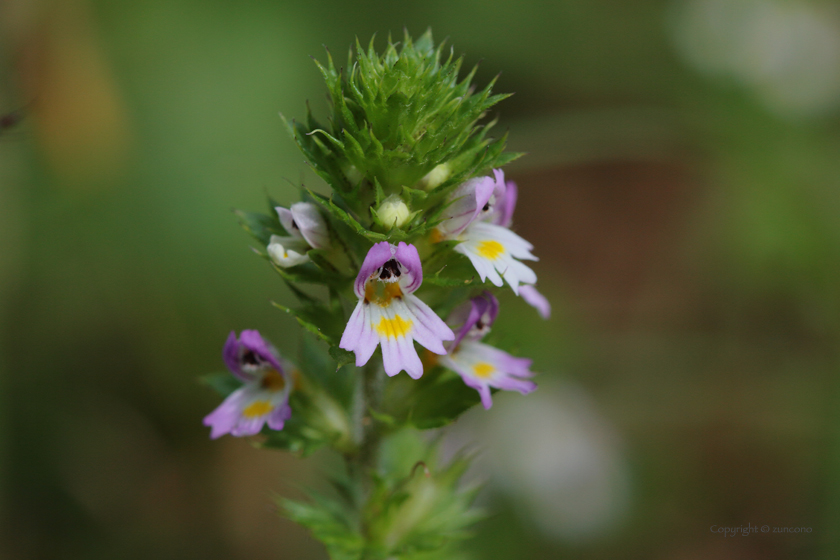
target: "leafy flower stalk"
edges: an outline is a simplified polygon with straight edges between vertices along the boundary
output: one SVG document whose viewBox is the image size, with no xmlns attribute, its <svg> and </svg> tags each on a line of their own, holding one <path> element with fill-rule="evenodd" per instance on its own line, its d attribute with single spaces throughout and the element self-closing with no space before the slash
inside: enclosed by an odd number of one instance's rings
<svg viewBox="0 0 840 560">
<path fill-rule="evenodd" d="M 309 502 L 281 501 L 284 511 L 324 543 L 332 558 L 349 560 L 436 557 L 448 557 L 480 514 L 471 506 L 476 489 L 458 483 L 469 462 L 462 454 L 445 464 L 439 461 L 436 440 L 422 431 L 445 426 L 475 404 L 492 407 L 492 393 L 501 389 L 526 394 L 535 389 L 529 359 L 512 356 L 495 345 L 491 329 L 501 307 L 492 292 L 507 285 L 547 318 L 550 304 L 535 288 L 536 274 L 524 261 L 535 260 L 532 245 L 511 230 L 518 191 L 515 183 L 505 180 L 501 167 L 520 155 L 504 152 L 505 136 L 491 138 L 487 112 L 507 95 L 491 95 L 492 82 L 479 90 L 472 83 L 476 69 L 460 77 L 461 63 L 427 32 L 415 42 L 406 34 L 400 44 L 389 40 L 384 53 L 355 44 L 344 67 L 337 67 L 328 51 L 326 63 L 317 63 L 329 90 L 330 114 L 323 125 L 308 111 L 304 121 L 284 121 L 308 163 L 330 189 L 329 195 L 301 186 L 300 200 L 287 208 L 270 199 L 268 213 L 237 212 L 243 226 L 259 243 L 255 251 L 271 265 L 298 301 L 295 306 L 274 305 L 294 317 L 305 332 L 297 358 L 282 357 L 266 336 L 252 329 L 230 334 L 222 352 L 228 372 L 204 378 L 226 398 L 204 421 L 212 436 L 255 436 L 260 447 L 286 450 L 305 456 L 324 446 L 342 455 L 346 468 L 330 476 L 332 491 L 327 495 L 312 491 Z"/>
</svg>

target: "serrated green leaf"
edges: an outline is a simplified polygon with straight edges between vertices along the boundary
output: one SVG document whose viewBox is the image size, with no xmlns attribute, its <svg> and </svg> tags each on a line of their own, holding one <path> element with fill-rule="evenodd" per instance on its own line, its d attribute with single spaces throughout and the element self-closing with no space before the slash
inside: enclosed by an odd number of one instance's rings
<svg viewBox="0 0 840 560">
<path fill-rule="evenodd" d="M 250 234 L 261 243 L 263 247 L 268 245 L 271 235 L 278 235 L 282 236 L 287 235 L 278 219 L 263 214 L 247 212 L 237 210 L 233 211 L 238 218 L 242 227 Z"/>
<path fill-rule="evenodd" d="M 337 368 L 341 368 L 345 365 L 351 364 L 355 362 L 355 357 L 354 353 L 340 348 L 336 345 L 329 347 L 329 354 L 337 364 Z"/>
</svg>

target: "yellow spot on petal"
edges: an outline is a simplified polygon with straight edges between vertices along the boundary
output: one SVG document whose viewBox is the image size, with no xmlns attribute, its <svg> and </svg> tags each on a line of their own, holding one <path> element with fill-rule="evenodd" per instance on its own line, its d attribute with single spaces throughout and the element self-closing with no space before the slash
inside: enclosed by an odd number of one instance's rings
<svg viewBox="0 0 840 560">
<path fill-rule="evenodd" d="M 444 238 L 442 233 L 436 228 L 434 229 L 433 229 L 430 235 L 430 241 L 433 245 L 434 244 L 441 242 Z"/>
<path fill-rule="evenodd" d="M 493 240 L 485 240 L 478 245 L 477 250 L 480 255 L 490 260 L 495 260 L 504 252 L 504 248 L 502 244 Z"/>
<path fill-rule="evenodd" d="M 399 315 L 395 315 L 394 319 L 390 319 L 382 317 L 378 325 L 375 325 L 376 331 L 382 336 L 392 338 L 405 337 L 410 331 L 413 323 L 411 320 L 405 321 Z"/>
<path fill-rule="evenodd" d="M 270 412 L 272 408 L 271 402 L 267 401 L 255 401 L 243 410 L 243 416 L 250 418 L 254 418 L 262 416 Z"/>
<path fill-rule="evenodd" d="M 489 377 L 493 372 L 495 368 L 491 364 L 484 362 L 479 362 L 474 365 L 473 368 L 474 373 L 479 377 L 484 378 Z"/>
<path fill-rule="evenodd" d="M 283 376 L 275 370 L 272 369 L 266 372 L 261 382 L 261 387 L 266 390 L 276 392 L 281 391 L 284 389 L 286 382 Z"/>
</svg>

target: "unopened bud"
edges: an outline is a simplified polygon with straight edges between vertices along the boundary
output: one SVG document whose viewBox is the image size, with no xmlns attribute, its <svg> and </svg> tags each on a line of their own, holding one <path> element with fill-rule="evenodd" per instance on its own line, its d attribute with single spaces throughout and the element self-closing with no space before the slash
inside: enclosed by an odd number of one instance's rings
<svg viewBox="0 0 840 560">
<path fill-rule="evenodd" d="M 397 195 L 391 195 L 383 200 L 376 212 L 376 216 L 381 225 L 387 229 L 397 228 L 401 227 L 407 223 L 411 217 L 411 214 L 408 205 Z"/>
<path fill-rule="evenodd" d="M 435 188 L 445 182 L 451 176 L 451 169 L 448 163 L 442 163 L 433 168 L 428 174 L 421 179 L 422 186 L 426 189 L 430 190 Z"/>
</svg>

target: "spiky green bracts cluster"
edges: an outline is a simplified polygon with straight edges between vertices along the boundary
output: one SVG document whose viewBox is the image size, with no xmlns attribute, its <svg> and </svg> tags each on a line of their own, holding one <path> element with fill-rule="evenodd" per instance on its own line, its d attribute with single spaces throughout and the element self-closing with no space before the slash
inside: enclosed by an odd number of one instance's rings
<svg viewBox="0 0 840 560">
<path fill-rule="evenodd" d="M 295 140 L 315 172 L 333 188 L 335 200 L 356 213 L 365 228 L 378 229 L 369 209 L 391 194 L 401 196 L 419 216 L 445 199 L 447 194 L 467 179 L 488 172 L 515 159 L 519 154 L 503 153 L 506 135 L 494 140 L 486 135 L 496 122 L 479 123 L 490 108 L 510 95 L 490 95 L 495 79 L 478 93 L 472 83 L 477 67 L 459 82 L 462 58 L 454 59 L 452 48 L 444 60 L 445 44 L 434 47 L 431 33 L 427 32 L 415 42 L 406 34 L 400 46 L 389 41 L 384 55 L 376 54 L 372 39 L 366 52 L 358 42 L 348 57 L 347 68 L 337 69 L 329 52 L 326 66 L 316 62 L 328 86 L 331 108 L 327 126 L 319 123 L 308 110 L 306 121 L 287 123 Z M 434 224 L 416 219 L 388 237 L 392 240 L 411 239 L 427 232 Z"/>
</svg>

